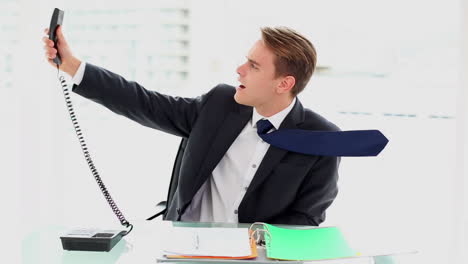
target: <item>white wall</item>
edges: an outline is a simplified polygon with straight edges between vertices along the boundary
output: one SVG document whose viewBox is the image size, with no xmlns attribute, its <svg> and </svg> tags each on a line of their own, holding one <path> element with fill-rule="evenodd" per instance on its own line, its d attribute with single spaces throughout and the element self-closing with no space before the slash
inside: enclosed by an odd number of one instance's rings
<svg viewBox="0 0 468 264">
<path fill-rule="evenodd" d="M 452 180 L 453 191 L 452 194 L 452 208 L 453 224 L 451 229 L 452 235 L 452 247 L 450 252 L 451 256 L 450 263 L 468 263 L 468 255 L 466 251 L 468 244 L 468 196 L 465 192 L 468 188 L 468 142 L 467 138 L 468 116 L 468 95 L 467 91 L 468 85 L 468 3 L 465 1 L 461 1 L 461 12 L 462 16 L 461 23 L 461 36 L 462 48 L 460 54 L 461 67 L 460 72 L 460 80 L 461 84 L 457 92 L 457 142 L 456 161 L 457 159 L 456 172 Z"/>
</svg>

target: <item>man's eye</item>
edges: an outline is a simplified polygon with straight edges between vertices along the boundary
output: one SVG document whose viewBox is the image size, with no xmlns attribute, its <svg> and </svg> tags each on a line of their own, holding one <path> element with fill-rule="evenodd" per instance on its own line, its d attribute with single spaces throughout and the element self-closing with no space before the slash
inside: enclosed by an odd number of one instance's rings
<svg viewBox="0 0 468 264">
<path fill-rule="evenodd" d="M 250 64 L 252 68 L 256 69 L 258 68 L 254 65 L 256 64 L 251 64 L 253 63 Z"/>
</svg>

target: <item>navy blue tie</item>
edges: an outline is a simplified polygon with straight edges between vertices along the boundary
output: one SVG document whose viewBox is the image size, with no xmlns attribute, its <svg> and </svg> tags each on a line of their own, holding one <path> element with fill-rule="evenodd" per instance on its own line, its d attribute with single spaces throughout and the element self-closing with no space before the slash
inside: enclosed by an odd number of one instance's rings
<svg viewBox="0 0 468 264">
<path fill-rule="evenodd" d="M 296 129 L 282 129 L 267 133 L 273 126 L 270 121 L 262 119 L 257 122 L 257 133 L 264 141 L 276 147 L 290 151 L 310 155 L 333 156 L 377 156 L 385 147 L 389 140 L 378 130 L 333 131 L 315 131 Z"/>
</svg>

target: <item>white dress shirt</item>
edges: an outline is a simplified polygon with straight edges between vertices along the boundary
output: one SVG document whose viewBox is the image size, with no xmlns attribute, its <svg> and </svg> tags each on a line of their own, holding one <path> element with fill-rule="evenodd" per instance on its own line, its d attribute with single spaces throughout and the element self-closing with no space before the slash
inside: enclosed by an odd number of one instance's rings
<svg viewBox="0 0 468 264">
<path fill-rule="evenodd" d="M 78 85 L 80 84 L 83 78 L 86 66 L 86 64 L 85 62 L 81 62 L 79 67 L 77 71 L 73 77 L 72 78 L 72 82 Z"/>
<path fill-rule="evenodd" d="M 246 125 L 217 165 L 208 179 L 196 193 L 190 205 L 181 217 L 181 221 L 212 222 L 223 222 L 238 223 L 238 208 L 252 180 L 270 145 L 262 140 L 258 135 L 256 123 L 262 119 L 268 119 L 273 125 L 272 131 L 278 129 L 295 104 L 296 99 L 295 97 L 291 104 L 281 111 L 272 116 L 267 118 L 262 116 L 254 109 L 251 120 Z M 79 85 L 83 78 L 86 65 L 83 61 L 72 80 L 75 84 Z"/>
<path fill-rule="evenodd" d="M 268 118 L 262 116 L 254 109 L 251 120 L 246 125 L 217 165 L 213 171 L 211 176 L 202 186 L 195 195 L 190 205 L 181 217 L 181 221 L 220 222 L 238 223 L 238 208 L 252 180 L 270 145 L 262 140 L 257 133 L 257 121 L 264 119 L 268 119 L 274 127 L 272 130 L 279 128 L 284 119 L 289 113 L 294 105 L 296 97 L 290 105 L 276 114 Z"/>
</svg>

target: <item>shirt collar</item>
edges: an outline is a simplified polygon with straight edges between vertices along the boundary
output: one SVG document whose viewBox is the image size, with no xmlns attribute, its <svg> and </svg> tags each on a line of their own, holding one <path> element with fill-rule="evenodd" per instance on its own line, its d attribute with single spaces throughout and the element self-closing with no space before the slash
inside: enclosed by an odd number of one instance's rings
<svg viewBox="0 0 468 264">
<path fill-rule="evenodd" d="M 256 124 L 259 120 L 264 119 L 265 119 L 269 120 L 276 130 L 278 129 L 283 121 L 292 109 L 296 101 L 296 97 L 294 97 L 293 101 L 285 108 L 279 112 L 269 117 L 265 117 L 259 114 L 255 108 L 254 109 L 252 113 L 252 120 L 251 118 L 252 123 L 251 124 L 253 128 L 256 128 Z"/>
</svg>

